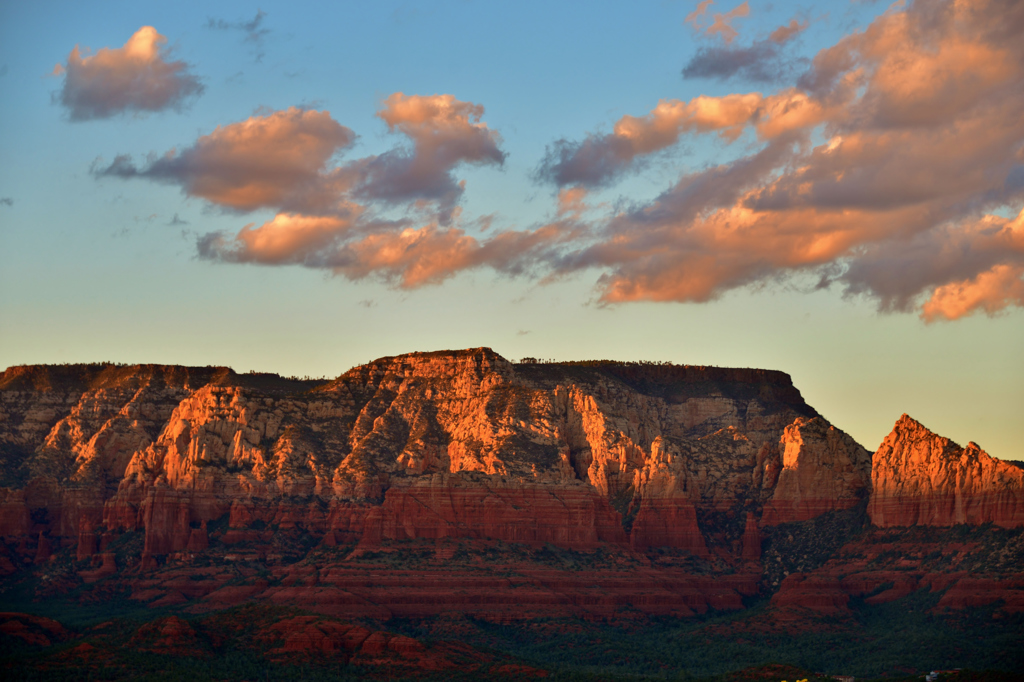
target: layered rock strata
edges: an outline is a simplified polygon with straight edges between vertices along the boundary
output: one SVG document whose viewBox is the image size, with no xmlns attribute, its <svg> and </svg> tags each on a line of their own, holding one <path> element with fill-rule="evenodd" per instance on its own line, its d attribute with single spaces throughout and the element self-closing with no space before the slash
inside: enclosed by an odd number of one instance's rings
<svg viewBox="0 0 1024 682">
<path fill-rule="evenodd" d="M 949 526 L 960 524 L 980 525 L 990 523 L 1006 528 L 1024 527 L 1024 470 L 1012 464 L 992 458 L 972 441 L 964 448 L 949 439 L 937 435 L 904 413 L 872 458 L 872 493 L 868 509 L 872 523 L 879 527 L 910 526 L 916 525 Z"/>
<path fill-rule="evenodd" d="M 697 521 L 697 509 L 744 510 L 770 524 L 805 518 L 855 502 L 866 488 L 868 453 L 818 416 L 781 372 L 632 363 L 512 364 L 487 348 L 383 358 L 328 382 L 301 382 L 268 375 L 238 375 L 224 368 L 80 366 L 10 368 L 0 379 L 0 433 L 8 488 L 0 494 L 0 534 L 10 537 L 41 533 L 79 543 L 86 556 L 98 551 L 98 533 L 146 529 L 146 554 L 157 556 L 201 545 L 200 525 L 227 515 L 238 530 L 256 521 L 286 528 L 300 526 L 335 542 L 451 537 L 486 538 L 584 548 L 610 543 L 636 548 L 669 547 L 707 555 L 707 541 Z M 737 554 L 751 558 L 756 552 L 748 538 Z"/>
</svg>

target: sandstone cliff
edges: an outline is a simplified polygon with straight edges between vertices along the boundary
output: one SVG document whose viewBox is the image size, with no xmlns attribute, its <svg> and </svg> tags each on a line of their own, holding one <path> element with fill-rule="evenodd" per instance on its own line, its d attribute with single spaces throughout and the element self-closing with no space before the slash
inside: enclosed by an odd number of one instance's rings
<svg viewBox="0 0 1024 682">
<path fill-rule="evenodd" d="M 10 368 L 0 378 L 0 465 L 7 487 L 0 495 L 0 534 L 13 537 L 43 532 L 92 549 L 102 532 L 146 529 L 146 551 L 156 555 L 186 550 L 200 524 L 228 515 L 239 528 L 255 521 L 306 529 L 341 539 L 490 538 L 586 548 L 606 541 L 640 549 L 664 545 L 703 555 L 709 550 L 696 516 L 701 509 L 749 515 L 767 525 L 806 518 L 852 505 L 864 495 L 868 481 L 868 453 L 805 404 L 787 375 L 773 371 L 609 362 L 512 364 L 488 348 L 390 357 L 354 369 L 331 382 L 300 382 L 269 375 L 239 375 L 225 368 L 94 365 Z M 749 528 L 735 530 L 735 555 L 753 556 Z"/>
<path fill-rule="evenodd" d="M 1012 464 L 992 458 L 972 441 L 964 448 L 948 439 L 935 434 L 904 413 L 872 458 L 872 494 L 868 510 L 873 524 L 880 527 L 921 525 L 948 526 L 959 524 L 981 525 L 989 522 L 1005 528 L 1024 527 L 1024 470 Z"/>
</svg>

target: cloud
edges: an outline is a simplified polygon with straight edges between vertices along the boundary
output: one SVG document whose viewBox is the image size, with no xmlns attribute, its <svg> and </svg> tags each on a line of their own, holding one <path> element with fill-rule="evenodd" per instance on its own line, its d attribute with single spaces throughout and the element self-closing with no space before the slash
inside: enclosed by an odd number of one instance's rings
<svg viewBox="0 0 1024 682">
<path fill-rule="evenodd" d="M 399 288 L 410 289 L 443 282 L 461 272 L 485 266 L 510 275 L 523 274 L 533 270 L 553 244 L 579 236 L 563 223 L 547 225 L 531 231 L 506 231 L 484 240 L 470 235 L 461 227 L 444 227 L 434 223 L 417 228 L 404 223 L 366 226 L 355 220 L 280 214 L 257 229 L 247 225 L 233 239 L 216 232 L 205 235 L 198 242 L 199 257 L 207 260 L 270 265 L 298 264 L 317 269 L 324 269 L 351 280 L 375 278 L 384 280 Z"/>
<path fill-rule="evenodd" d="M 801 274 L 816 275 L 822 287 L 837 286 L 848 295 L 870 297 L 884 311 L 920 310 L 924 320 L 953 319 L 974 311 L 992 313 L 1020 304 L 1020 269 L 1024 264 L 1024 218 L 1006 219 L 994 211 L 1020 210 L 1024 199 L 1024 47 L 1018 39 L 1024 24 L 1024 5 L 1000 0 L 976 0 L 972 2 L 920 3 L 883 15 L 865 29 L 820 52 L 798 86 L 761 98 L 742 124 L 755 130 L 761 149 L 738 160 L 685 175 L 655 200 L 614 215 L 587 234 L 591 240 L 550 260 L 561 274 L 596 267 L 602 274 L 598 282 L 602 301 L 710 301 L 733 289 Z M 593 169 L 573 167 L 576 179 L 602 171 Z M 610 139 L 590 136 L 590 145 Z M 632 166 L 619 162 L 617 172 Z"/>
<path fill-rule="evenodd" d="M 286 213 L 324 215 L 340 211 L 348 213 L 356 201 L 384 207 L 402 205 L 432 206 L 440 225 L 450 224 L 465 187 L 452 174 L 460 164 L 501 166 L 505 158 L 498 134 L 479 120 L 484 111 L 481 106 L 458 100 L 450 95 L 412 96 L 396 93 L 387 98 L 378 114 L 392 132 L 403 134 L 412 146 L 401 145 L 384 153 L 332 166 L 332 159 L 352 144 L 356 133 L 334 121 L 328 112 L 295 107 L 254 116 L 244 121 L 219 127 L 181 152 L 172 150 L 138 167 L 128 155 L 118 155 L 108 166 L 93 168 L 96 177 L 141 178 L 180 185 L 184 193 L 239 212 L 271 207 Z"/>
<path fill-rule="evenodd" d="M 361 211 L 360 207 L 352 206 L 348 215 L 330 216 L 310 216 L 298 214 L 279 213 L 270 221 L 257 228 L 247 224 L 229 243 L 220 233 L 210 233 L 200 238 L 198 248 L 200 257 L 231 262 L 247 262 L 271 265 L 308 263 L 312 260 L 319 260 L 319 254 L 327 247 L 345 236 L 352 229 Z"/>
<path fill-rule="evenodd" d="M 120 48 L 102 48 L 94 54 L 84 54 L 76 45 L 64 64 L 57 64 L 53 75 L 64 75 L 64 83 L 54 99 L 67 109 L 71 122 L 107 118 L 129 112 L 141 113 L 183 108 L 190 99 L 201 94 L 204 89 L 198 78 L 189 72 L 189 65 L 182 61 L 168 61 L 166 51 L 162 48 L 167 39 L 150 26 L 143 26 Z"/>
<path fill-rule="evenodd" d="M 745 17 L 749 15 L 749 5 L 746 1 L 735 8 L 724 14 L 714 14 L 714 23 L 705 30 L 706 35 L 719 35 L 727 44 L 737 37 L 738 32 L 730 23 L 735 19 Z"/>
<path fill-rule="evenodd" d="M 564 188 L 559 191 L 557 201 L 557 213 L 559 216 L 568 215 L 578 218 L 589 208 L 584 201 L 588 193 L 586 187 L 576 186 L 578 187 Z"/>
<path fill-rule="evenodd" d="M 484 107 L 446 95 L 419 96 L 396 93 L 385 99 L 377 115 L 392 132 L 407 141 L 381 154 L 341 162 L 338 157 L 352 145 L 356 133 L 333 120 L 328 112 L 295 107 L 258 114 L 239 122 L 221 126 L 184 149 L 151 156 L 140 165 L 127 155 L 118 155 L 108 164 L 96 164 L 91 172 L 98 178 L 141 179 L 177 185 L 186 196 L 201 198 L 215 206 L 238 213 L 272 208 L 277 214 L 267 222 L 248 224 L 232 236 L 219 231 L 202 235 L 197 240 L 198 256 L 209 261 L 271 265 L 295 264 L 328 270 L 352 280 L 375 276 L 406 288 L 443 281 L 460 271 L 485 265 L 512 274 L 530 269 L 524 256 L 557 239 L 562 232 L 552 226 L 525 232 L 506 231 L 485 240 L 466 234 L 467 227 L 485 231 L 491 219 L 462 222 L 458 205 L 466 185 L 453 174 L 463 164 L 501 166 L 506 158 L 498 133 L 481 121 Z M 404 209 L 407 215 L 396 218 L 392 212 Z"/>
<path fill-rule="evenodd" d="M 712 5 L 714 0 L 701 0 L 698 4 L 695 10 L 686 17 L 685 22 L 691 24 L 696 28 L 700 26 L 700 20 L 706 13 L 708 6 Z"/>
<path fill-rule="evenodd" d="M 785 66 L 780 62 L 778 45 L 767 39 L 744 48 L 716 47 L 701 48 L 691 59 L 682 70 L 683 77 L 687 79 L 698 78 L 712 78 L 724 80 L 738 75 L 746 80 L 768 82 L 779 80 L 785 73 Z"/>
<path fill-rule="evenodd" d="M 207 28 L 219 30 L 234 30 L 243 32 L 245 36 L 244 41 L 253 45 L 255 61 L 260 62 L 265 55 L 264 46 L 264 39 L 271 31 L 262 25 L 267 13 L 259 9 L 252 20 L 229 22 L 223 19 L 208 18 Z"/>
<path fill-rule="evenodd" d="M 686 17 L 686 23 L 690 23 L 696 31 L 708 36 L 718 36 L 727 44 L 732 42 L 737 37 L 738 32 L 730 23 L 736 19 L 748 16 L 750 11 L 748 2 L 746 1 L 724 14 L 718 13 L 713 14 L 713 22 L 709 25 L 705 25 L 702 20 L 705 16 L 709 5 L 713 4 L 711 0 L 703 0 L 691 14 Z"/>
<path fill-rule="evenodd" d="M 357 193 L 362 198 L 396 201 L 425 200 L 438 202 L 441 224 L 449 223 L 454 209 L 462 195 L 463 188 L 452 175 L 452 170 L 461 163 L 502 166 L 506 155 L 500 148 L 500 135 L 479 121 L 484 112 L 483 106 L 457 100 L 451 95 L 407 96 L 399 92 L 388 97 L 378 115 L 391 131 L 403 133 L 414 143 L 411 150 L 398 148 L 365 161 L 361 168 L 364 175 Z"/>
<path fill-rule="evenodd" d="M 989 270 L 979 274 L 972 279 L 949 283 L 937 288 L 922 308 L 921 316 L 928 323 L 939 319 L 954 320 L 980 310 L 993 315 L 1009 306 L 1024 307 L 1024 266 L 997 265 Z"/>
<path fill-rule="evenodd" d="M 583 271 L 596 272 L 599 299 L 608 305 L 634 301 L 705 302 L 736 289 L 795 279 L 873 301 L 882 312 L 917 312 L 927 323 L 1024 307 L 1024 105 L 1024 5 L 1010 0 L 953 0 L 915 3 L 890 11 L 816 55 L 797 85 L 765 94 L 754 92 L 661 101 L 647 114 L 619 118 L 611 131 L 551 145 L 536 175 L 559 189 L 551 221 L 524 229 L 499 229 L 463 217 L 459 206 L 465 185 L 455 175 L 461 164 L 503 165 L 499 135 L 482 122 L 483 108 L 447 95 L 409 96 L 398 92 L 385 100 L 378 115 L 402 141 L 390 152 L 342 162 L 338 158 L 355 136 L 325 113 L 290 108 L 217 129 L 185 150 L 150 159 L 142 168 L 121 156 L 97 174 L 174 182 L 187 194 L 233 210 L 274 209 L 275 217 L 232 234 L 212 233 L 199 238 L 199 256 L 217 262 L 302 265 L 354 280 L 376 278 L 406 289 L 435 284 L 476 267 L 549 281 Z M 614 209 L 590 201 L 593 188 L 606 186 L 687 137 L 711 134 L 733 141 L 742 134 L 749 147 L 739 158 L 680 175 L 655 200 Z M 791 40 L 793 24 L 768 42 Z"/>
<path fill-rule="evenodd" d="M 781 26 L 775 29 L 769 36 L 769 40 L 777 44 L 782 45 L 790 41 L 797 35 L 808 27 L 809 23 L 808 21 L 801 22 L 794 18 L 786 25 Z"/>
<path fill-rule="evenodd" d="M 756 112 L 763 99 L 759 94 L 743 94 L 720 97 L 699 96 L 687 102 L 676 100 L 661 100 L 650 113 L 643 117 L 624 116 L 616 123 L 611 134 L 587 136 L 582 142 L 559 141 L 549 147 L 536 173 L 538 179 L 551 182 L 560 187 L 572 184 L 595 187 L 609 184 L 630 168 L 638 158 L 663 150 L 674 145 L 682 134 L 689 132 L 717 132 L 728 140 L 735 139 Z"/>
<path fill-rule="evenodd" d="M 328 163 L 335 154 L 353 144 L 355 133 L 331 119 L 330 113 L 306 110 L 293 107 L 216 128 L 179 153 L 174 149 L 138 168 L 127 155 L 118 155 L 108 167 L 93 170 L 99 177 L 142 178 L 179 185 L 187 196 L 202 198 L 214 204 L 238 211 L 250 211 L 260 208 L 279 208 L 287 211 L 314 212 L 331 211 L 347 185 L 353 182 L 342 169 L 328 169 Z"/>
<path fill-rule="evenodd" d="M 790 75 L 793 66 L 783 58 L 781 47 L 806 28 L 809 23 L 792 19 L 789 24 L 777 28 L 766 39 L 755 42 L 748 47 L 712 46 L 699 49 L 682 70 L 683 77 L 687 79 L 698 78 L 708 78 L 724 80 L 737 76 L 746 80 L 761 82 L 776 82 Z"/>
</svg>

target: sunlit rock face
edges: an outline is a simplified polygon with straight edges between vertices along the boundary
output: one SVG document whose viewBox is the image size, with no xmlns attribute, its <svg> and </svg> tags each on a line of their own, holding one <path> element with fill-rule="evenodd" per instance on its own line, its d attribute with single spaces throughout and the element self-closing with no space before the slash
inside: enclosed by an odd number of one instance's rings
<svg viewBox="0 0 1024 682">
<path fill-rule="evenodd" d="M 870 509 L 877 524 L 972 522 L 1018 523 L 1021 471 L 990 459 L 971 444 L 963 454 L 965 464 L 920 465 L 945 473 L 920 477 L 913 462 L 935 459 L 947 447 L 897 428 L 876 455 L 873 472 L 871 454 L 812 410 L 782 372 L 637 363 L 513 363 L 486 348 L 393 356 L 355 368 L 332 381 L 301 381 L 265 374 L 240 375 L 224 368 L 98 365 L 15 367 L 0 376 L 0 441 L 5 488 L 0 489 L 0 533 L 7 537 L 45 534 L 78 543 L 87 556 L 99 550 L 103 533 L 145 529 L 148 554 L 179 552 L 204 543 L 203 524 L 226 516 L 239 533 L 256 523 L 309 530 L 333 542 L 377 543 L 384 540 L 478 538 L 586 549 L 606 542 L 639 551 L 666 546 L 701 556 L 724 551 L 738 561 L 758 559 L 759 527 L 806 520 L 857 505 L 875 487 Z"/>
<path fill-rule="evenodd" d="M 981 525 L 989 522 L 1005 528 L 1024 527 L 1024 470 L 1012 464 L 992 458 L 972 441 L 964 448 L 948 439 L 937 435 L 904 413 L 874 455 L 872 462 L 872 495 L 868 509 L 872 523 L 880 527 L 921 525 L 948 526 L 959 524 Z"/>
</svg>

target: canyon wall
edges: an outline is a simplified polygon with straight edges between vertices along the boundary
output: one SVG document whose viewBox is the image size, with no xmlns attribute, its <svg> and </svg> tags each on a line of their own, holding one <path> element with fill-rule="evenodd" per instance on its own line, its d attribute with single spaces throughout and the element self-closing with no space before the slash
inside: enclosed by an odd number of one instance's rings
<svg viewBox="0 0 1024 682">
<path fill-rule="evenodd" d="M 204 545 L 207 524 L 223 518 L 240 538 L 255 525 L 302 529 L 332 543 L 378 544 L 387 540 L 466 538 L 587 549 L 606 544 L 641 552 L 660 547 L 736 562 L 759 560 L 762 529 L 809 520 L 866 503 L 875 526 L 975 524 L 1024 525 L 1021 469 L 988 456 L 972 443 L 962 449 L 905 416 L 873 456 L 807 405 L 786 374 L 771 371 L 614 362 L 512 363 L 487 348 L 384 357 L 329 381 L 299 381 L 266 374 L 237 374 L 226 368 L 93 365 L 13 367 L 0 377 L 0 537 L 44 537 L 89 556 L 123 531 L 144 530 L 147 557 L 179 552 Z"/>
<path fill-rule="evenodd" d="M 774 371 L 610 362 L 512 364 L 488 348 L 386 357 L 353 369 L 334 381 L 302 382 L 265 374 L 239 375 L 226 368 L 92 365 L 13 367 L 0 376 L 0 534 L 10 537 L 42 533 L 91 548 L 102 533 L 146 529 L 146 551 L 156 555 L 185 550 L 199 525 L 227 516 L 240 527 L 255 521 L 328 533 L 341 540 L 466 537 L 588 548 L 604 542 L 640 549 L 663 546 L 705 555 L 709 549 L 697 519 L 702 509 L 747 515 L 768 525 L 804 519 L 854 504 L 867 493 L 870 454 L 808 407 L 786 374 Z M 749 540 L 736 554 L 753 555 Z"/>
</svg>

